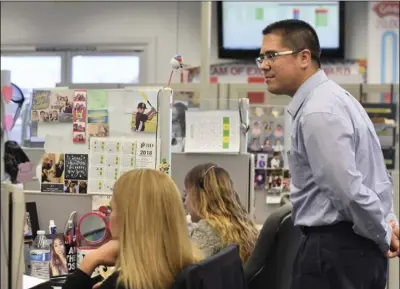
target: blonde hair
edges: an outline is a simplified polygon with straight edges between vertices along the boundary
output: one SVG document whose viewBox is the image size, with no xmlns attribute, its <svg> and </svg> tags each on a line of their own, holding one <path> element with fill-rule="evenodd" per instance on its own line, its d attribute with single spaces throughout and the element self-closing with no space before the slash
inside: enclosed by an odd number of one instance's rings
<svg viewBox="0 0 400 289">
<path fill-rule="evenodd" d="M 185 178 L 185 187 L 190 192 L 189 205 L 198 217 L 206 221 L 220 234 L 223 246 L 233 243 L 239 244 L 240 254 L 243 263 L 247 260 L 254 248 L 258 235 L 258 231 L 246 211 L 233 187 L 233 183 L 227 171 L 211 163 L 208 164 L 198 165 L 188 172 Z"/>
<path fill-rule="evenodd" d="M 182 202 L 180 194 L 175 184 L 167 174 L 156 170 L 146 169 L 139 169 L 130 171 L 122 175 L 116 182 L 114 186 L 113 202 L 116 207 L 117 215 L 116 215 L 119 231 L 120 251 L 116 266 L 120 273 L 118 282 L 124 284 L 125 288 L 167 289 L 171 287 L 180 271 L 187 265 L 195 263 L 200 260 L 200 256 L 189 239 L 189 235 Z"/>
</svg>

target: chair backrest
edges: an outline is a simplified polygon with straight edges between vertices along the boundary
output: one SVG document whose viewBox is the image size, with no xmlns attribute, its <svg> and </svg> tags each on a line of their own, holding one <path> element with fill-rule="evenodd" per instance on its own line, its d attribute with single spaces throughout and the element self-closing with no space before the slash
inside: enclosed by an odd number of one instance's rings
<svg viewBox="0 0 400 289">
<path fill-rule="evenodd" d="M 299 228 L 294 227 L 291 217 L 291 205 L 288 204 L 281 207 L 268 217 L 261 230 L 255 249 L 249 259 L 244 266 L 244 270 L 248 284 L 249 289 L 290 289 L 293 264 L 301 242 L 302 234 Z"/>
<path fill-rule="evenodd" d="M 231 244 L 216 254 L 196 264 L 189 266 L 182 271 L 178 277 L 176 282 L 172 289 L 247 289 L 247 282 L 243 270 L 242 264 L 239 253 L 239 247 L 235 244 Z"/>
</svg>

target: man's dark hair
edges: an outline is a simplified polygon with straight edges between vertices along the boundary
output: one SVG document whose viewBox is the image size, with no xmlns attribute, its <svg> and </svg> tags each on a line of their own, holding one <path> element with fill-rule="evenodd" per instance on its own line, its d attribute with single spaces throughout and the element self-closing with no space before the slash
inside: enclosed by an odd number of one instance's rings
<svg viewBox="0 0 400 289">
<path fill-rule="evenodd" d="M 298 51 L 304 49 L 310 50 L 312 59 L 318 64 L 318 67 L 320 67 L 320 56 L 321 52 L 320 45 L 317 33 L 311 25 L 306 22 L 301 20 L 292 19 L 288 19 L 272 23 L 262 30 L 263 35 L 272 34 L 278 34 L 282 36 L 282 44 L 287 47 L 294 51 Z"/>
</svg>

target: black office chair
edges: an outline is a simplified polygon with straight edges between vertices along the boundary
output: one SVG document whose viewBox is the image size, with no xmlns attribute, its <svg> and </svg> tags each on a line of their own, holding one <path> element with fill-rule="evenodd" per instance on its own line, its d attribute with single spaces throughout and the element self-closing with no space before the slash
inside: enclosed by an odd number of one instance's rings
<svg viewBox="0 0 400 289">
<path fill-rule="evenodd" d="M 236 244 L 232 244 L 223 249 L 218 253 L 196 264 L 187 267 L 180 273 L 174 285 L 171 289 L 247 289 L 247 282 L 243 270 L 242 264 L 239 253 L 239 249 Z"/>
<path fill-rule="evenodd" d="M 299 228 L 294 228 L 291 216 L 291 204 L 286 204 L 278 209 L 267 218 L 262 228 L 254 250 L 252 254 L 244 266 L 244 270 L 248 284 L 248 289 L 290 289 L 292 270 L 295 258 L 302 240 L 303 236 Z"/>
</svg>

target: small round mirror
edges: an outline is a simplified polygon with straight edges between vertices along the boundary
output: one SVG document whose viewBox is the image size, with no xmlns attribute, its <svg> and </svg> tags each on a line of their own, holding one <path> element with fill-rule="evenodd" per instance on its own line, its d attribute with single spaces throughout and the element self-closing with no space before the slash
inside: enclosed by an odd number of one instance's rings
<svg viewBox="0 0 400 289">
<path fill-rule="evenodd" d="M 106 235 L 106 225 L 104 220 L 100 216 L 95 214 L 92 214 L 87 216 L 81 221 L 80 226 L 80 233 L 83 239 L 87 242 L 92 243 L 96 243 L 102 241 Z"/>
</svg>

